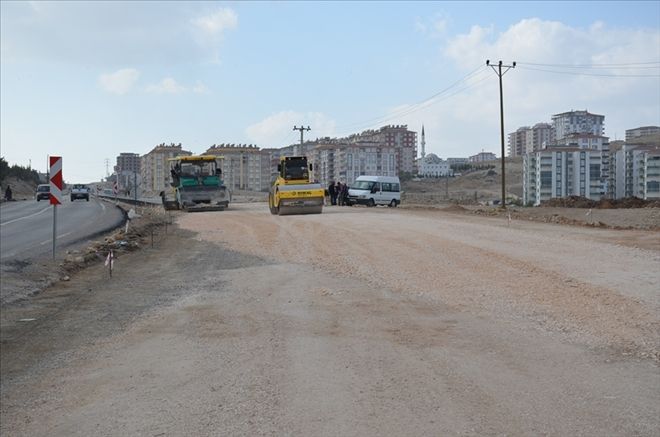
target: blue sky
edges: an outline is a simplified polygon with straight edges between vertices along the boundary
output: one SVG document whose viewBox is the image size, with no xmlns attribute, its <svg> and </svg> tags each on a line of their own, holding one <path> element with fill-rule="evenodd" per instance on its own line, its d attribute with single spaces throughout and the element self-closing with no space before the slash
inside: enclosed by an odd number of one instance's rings
<svg viewBox="0 0 660 437">
<path fill-rule="evenodd" d="M 539 122 L 549 122 L 552 114 L 579 108 L 605 115 L 606 135 L 622 139 L 625 130 L 644 125 L 660 125 L 660 2 L 185 2 L 1 2 L 0 154 L 10 162 L 45 170 L 47 154 L 63 155 L 65 180 L 86 182 L 105 177 L 105 157 L 113 161 L 120 152 L 146 153 L 158 142 L 178 142 L 198 154 L 214 143 L 247 143 L 277 148 L 297 141 L 292 125 L 311 125 L 310 137 L 341 136 L 388 124 L 407 124 L 416 131 L 426 126 L 427 150 L 443 157 L 466 156 L 485 150 L 499 154 L 499 109 L 497 76 L 484 65 L 486 59 L 518 62 L 520 66 L 504 75 L 506 132 Z M 447 88 L 433 100 L 425 100 Z"/>
</svg>

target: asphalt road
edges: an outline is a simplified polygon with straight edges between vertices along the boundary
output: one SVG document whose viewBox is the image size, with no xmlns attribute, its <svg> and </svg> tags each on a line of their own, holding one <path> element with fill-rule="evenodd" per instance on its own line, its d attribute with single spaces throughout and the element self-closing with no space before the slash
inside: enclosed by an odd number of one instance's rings
<svg viewBox="0 0 660 437">
<path fill-rule="evenodd" d="M 53 224 L 53 207 L 46 201 L 39 202 L 32 200 L 3 203 L 0 207 L 0 258 L 3 262 L 13 259 L 21 259 L 32 258 L 50 254 L 52 250 Z M 93 198 L 89 201 L 79 200 L 72 202 L 65 198 L 63 204 L 57 207 L 57 250 L 62 250 L 73 243 L 84 239 L 102 231 L 118 226 L 122 219 L 122 214 L 119 209 L 107 203 Z"/>
</svg>

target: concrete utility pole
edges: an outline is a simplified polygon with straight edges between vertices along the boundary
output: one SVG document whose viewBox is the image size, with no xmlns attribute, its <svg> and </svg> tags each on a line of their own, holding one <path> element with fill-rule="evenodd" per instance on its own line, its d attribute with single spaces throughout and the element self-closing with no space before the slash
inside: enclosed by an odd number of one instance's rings
<svg viewBox="0 0 660 437">
<path fill-rule="evenodd" d="M 504 122 L 503 99 L 503 94 L 502 77 L 510 68 L 515 68 L 516 64 L 515 60 L 511 65 L 503 65 L 503 63 L 500 59 L 496 70 L 495 66 L 491 65 L 489 60 L 486 60 L 486 66 L 491 66 L 499 78 L 500 102 L 501 133 L 501 158 L 502 186 L 501 207 L 506 209 L 505 168 L 505 157 L 504 134 Z M 502 71 L 503 66 L 507 70 Z"/>
<path fill-rule="evenodd" d="M 306 131 L 310 131 L 311 130 L 309 126 L 306 128 L 305 127 L 301 125 L 299 128 L 295 126 L 294 125 L 293 130 L 299 130 L 300 132 L 300 142 L 301 150 L 297 152 L 296 152 L 294 148 L 294 155 L 299 156 L 301 155 L 303 142 L 303 132 L 306 130 Z"/>
</svg>

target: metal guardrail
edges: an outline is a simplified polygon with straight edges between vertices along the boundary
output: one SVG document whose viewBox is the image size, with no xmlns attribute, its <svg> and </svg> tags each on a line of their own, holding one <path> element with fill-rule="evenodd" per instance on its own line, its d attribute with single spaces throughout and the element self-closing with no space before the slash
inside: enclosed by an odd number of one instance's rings
<svg viewBox="0 0 660 437">
<path fill-rule="evenodd" d="M 153 206 L 162 205 L 162 201 L 160 197 L 142 198 L 135 199 L 134 197 L 124 196 L 118 196 L 99 194 L 94 195 L 99 198 L 107 200 L 120 202 L 128 204 L 144 206 Z"/>
</svg>

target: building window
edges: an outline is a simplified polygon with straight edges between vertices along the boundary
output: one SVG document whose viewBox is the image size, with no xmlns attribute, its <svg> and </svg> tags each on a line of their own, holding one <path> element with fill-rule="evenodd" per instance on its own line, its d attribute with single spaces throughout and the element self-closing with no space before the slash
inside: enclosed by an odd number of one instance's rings
<svg viewBox="0 0 660 437">
<path fill-rule="evenodd" d="M 655 193 L 660 192 L 660 182 L 656 181 L 648 181 L 647 184 L 647 192 L 651 193 L 651 192 Z"/>
<path fill-rule="evenodd" d="M 541 184 L 541 189 L 546 188 L 551 188 L 552 182 L 552 172 L 550 171 L 542 171 L 540 172 Z"/>
</svg>

